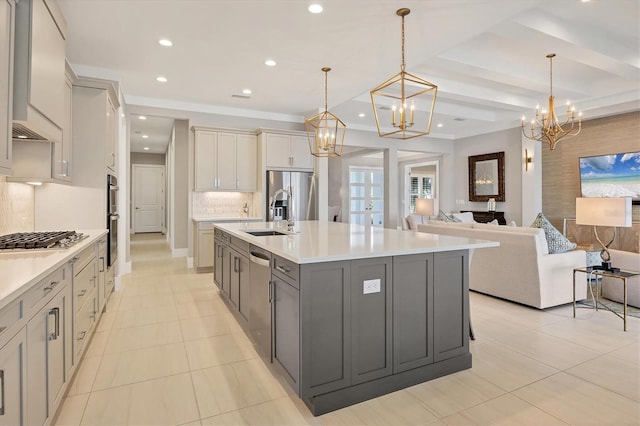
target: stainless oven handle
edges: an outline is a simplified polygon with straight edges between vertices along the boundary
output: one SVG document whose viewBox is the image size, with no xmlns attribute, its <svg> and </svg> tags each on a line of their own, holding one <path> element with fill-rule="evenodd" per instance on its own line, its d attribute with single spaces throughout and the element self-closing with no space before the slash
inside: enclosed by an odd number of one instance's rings
<svg viewBox="0 0 640 426">
<path fill-rule="evenodd" d="M 109 189 L 113 191 L 117 191 L 119 190 L 119 186 L 110 185 L 109 188 Z"/>
</svg>

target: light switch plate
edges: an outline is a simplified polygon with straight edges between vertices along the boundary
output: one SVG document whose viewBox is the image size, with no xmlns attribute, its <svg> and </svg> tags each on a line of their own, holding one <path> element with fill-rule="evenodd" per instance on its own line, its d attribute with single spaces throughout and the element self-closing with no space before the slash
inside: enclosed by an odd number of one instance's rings
<svg viewBox="0 0 640 426">
<path fill-rule="evenodd" d="M 363 283 L 363 294 L 379 293 L 381 290 L 381 280 L 379 279 L 375 279 L 371 280 L 364 280 Z"/>
</svg>

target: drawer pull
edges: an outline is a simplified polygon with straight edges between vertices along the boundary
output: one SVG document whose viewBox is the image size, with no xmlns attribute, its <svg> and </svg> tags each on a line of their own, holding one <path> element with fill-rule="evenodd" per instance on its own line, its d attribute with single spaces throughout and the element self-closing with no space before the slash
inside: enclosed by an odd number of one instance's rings
<svg viewBox="0 0 640 426">
<path fill-rule="evenodd" d="M 81 297 L 85 295 L 86 293 L 86 289 L 84 289 L 80 291 L 78 295 L 78 297 Z"/>
<path fill-rule="evenodd" d="M 80 341 L 84 339 L 86 335 L 86 331 L 83 331 L 79 333 L 79 338 L 78 336 L 77 340 Z"/>
<path fill-rule="evenodd" d="M 52 281 L 49 286 L 47 286 L 43 287 L 43 291 L 46 292 L 50 291 L 59 284 L 59 281 Z"/>
<path fill-rule="evenodd" d="M 287 273 L 287 274 L 291 272 L 291 270 L 290 268 L 279 265 L 278 266 L 277 264 L 276 269 L 282 272 Z"/>
<path fill-rule="evenodd" d="M 73 264 L 79 260 L 79 258 L 78 257 L 74 257 L 68 262 L 71 264 Z"/>
<path fill-rule="evenodd" d="M 7 326 L 4 326 L 0 327 L 0 334 L 2 334 L 7 328 Z"/>
</svg>

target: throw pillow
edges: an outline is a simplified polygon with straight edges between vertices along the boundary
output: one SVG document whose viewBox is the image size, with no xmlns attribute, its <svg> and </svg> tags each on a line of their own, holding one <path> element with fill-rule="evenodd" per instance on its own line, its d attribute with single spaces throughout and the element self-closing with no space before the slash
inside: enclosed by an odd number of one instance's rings
<svg viewBox="0 0 640 426">
<path fill-rule="evenodd" d="M 543 213 L 540 212 L 530 227 L 534 228 L 540 228 L 544 230 L 545 236 L 550 254 L 567 252 L 576 248 L 576 244 L 570 241 L 550 223 Z"/>
<path fill-rule="evenodd" d="M 499 223 L 497 219 L 494 219 L 491 221 L 487 223 L 491 225 L 497 225 L 495 226 L 499 225 Z"/>
<path fill-rule="evenodd" d="M 446 214 L 441 210 L 440 209 L 437 219 L 446 222 L 461 222 L 460 220 L 452 216 L 450 216 Z"/>
<path fill-rule="evenodd" d="M 515 227 L 517 227 L 517 225 L 515 221 L 510 221 L 508 224 L 508 226 Z"/>
<path fill-rule="evenodd" d="M 471 212 L 466 212 L 462 213 L 453 213 L 450 215 L 454 218 L 459 219 L 460 222 L 467 223 L 471 223 L 475 222 L 473 218 L 473 213 Z"/>
</svg>

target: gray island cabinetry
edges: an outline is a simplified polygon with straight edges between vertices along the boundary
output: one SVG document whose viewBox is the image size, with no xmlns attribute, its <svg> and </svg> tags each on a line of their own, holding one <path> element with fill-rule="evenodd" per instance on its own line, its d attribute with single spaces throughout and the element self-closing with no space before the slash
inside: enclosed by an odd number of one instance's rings
<svg viewBox="0 0 640 426">
<path fill-rule="evenodd" d="M 241 314 L 243 303 L 271 305 L 271 339 L 254 339 L 260 353 L 269 355 L 264 361 L 272 360 L 278 371 L 284 372 L 292 386 L 315 416 L 470 367 L 468 277 L 469 249 L 494 246 L 498 243 L 460 238 L 454 238 L 328 222 L 298 222 L 293 233 L 280 230 L 281 235 L 253 236 L 246 231 L 273 229 L 274 223 L 257 223 L 242 226 L 228 224 L 216 226 L 214 279 L 227 303 L 240 321 L 252 329 L 252 318 Z M 270 272 L 263 284 L 251 277 L 251 286 L 239 286 L 239 307 L 233 302 L 234 282 L 225 276 L 236 274 L 237 263 L 242 274 L 242 262 L 234 260 L 233 240 L 270 251 Z M 248 312 L 258 312 L 262 307 L 250 306 Z M 263 347 L 270 341 L 270 348 Z"/>
</svg>

